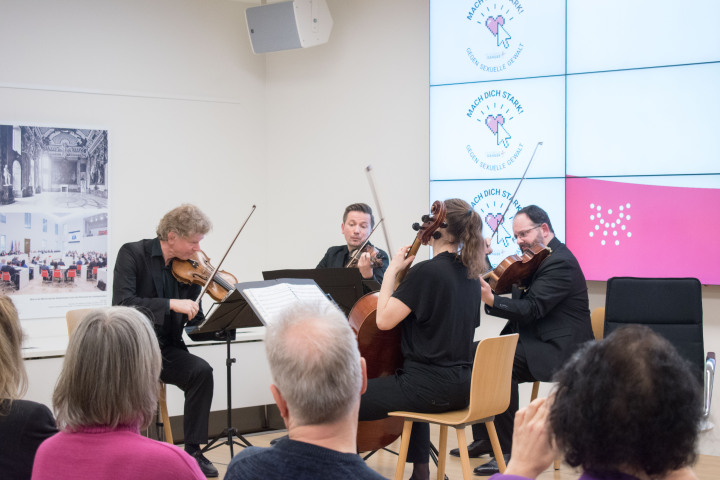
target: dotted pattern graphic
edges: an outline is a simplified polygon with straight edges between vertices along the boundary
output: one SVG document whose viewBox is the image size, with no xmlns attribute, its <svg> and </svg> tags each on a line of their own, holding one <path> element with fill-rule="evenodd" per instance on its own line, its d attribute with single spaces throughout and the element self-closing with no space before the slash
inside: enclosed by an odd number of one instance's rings
<svg viewBox="0 0 720 480">
<path fill-rule="evenodd" d="M 593 224 L 589 232 L 589 237 L 599 240 L 600 245 L 604 246 L 609 245 L 619 246 L 622 240 L 629 239 L 633 236 L 630 227 L 631 216 L 630 213 L 631 204 L 627 203 L 623 205 L 619 205 L 615 210 L 608 208 L 603 214 L 603 207 L 598 204 L 591 203 L 589 206 L 591 212 L 590 219 Z"/>
</svg>

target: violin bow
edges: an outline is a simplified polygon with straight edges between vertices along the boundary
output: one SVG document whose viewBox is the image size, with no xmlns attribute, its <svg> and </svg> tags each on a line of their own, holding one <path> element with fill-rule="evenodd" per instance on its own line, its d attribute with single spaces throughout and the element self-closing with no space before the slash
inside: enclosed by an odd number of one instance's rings
<svg viewBox="0 0 720 480">
<path fill-rule="evenodd" d="M 369 164 L 366 168 L 368 179 L 378 212 L 380 219 L 377 225 L 383 222 L 384 218 L 378 196 L 376 190 L 373 176 L 372 172 L 372 168 Z M 383 232 L 388 250 L 388 254 L 391 259 L 394 252 L 391 246 L 388 235 L 386 226 L 383 227 Z"/>
<path fill-rule="evenodd" d="M 243 223 L 227 249 L 215 268 L 212 274 L 208 279 L 202 289 L 195 302 L 198 303 L 215 277 L 226 257 L 232 247 L 252 215 L 256 209 L 256 205 L 253 205 L 249 214 Z"/>
<path fill-rule="evenodd" d="M 537 144 L 522 176 L 516 187 L 516 188 L 507 205 L 502 215 L 501 220 L 498 224 L 496 228 L 493 232 L 490 238 L 490 242 L 492 240 L 502 224 L 505 220 L 505 216 L 509 208 L 513 203 L 515 197 L 520 187 L 526 176 L 528 170 L 533 160 L 539 146 L 544 143 L 540 140 Z"/>
</svg>

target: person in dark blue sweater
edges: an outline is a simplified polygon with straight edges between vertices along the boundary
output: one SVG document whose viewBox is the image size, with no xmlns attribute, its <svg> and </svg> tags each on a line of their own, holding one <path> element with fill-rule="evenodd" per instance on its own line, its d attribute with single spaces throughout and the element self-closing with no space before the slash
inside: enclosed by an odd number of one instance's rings
<svg viewBox="0 0 720 480">
<path fill-rule="evenodd" d="M 367 386 L 365 361 L 360 356 L 355 337 L 345 317 L 333 304 L 302 304 L 286 311 L 280 320 L 268 325 L 265 341 L 267 356 L 273 379 L 271 391 L 288 429 L 288 436 L 269 448 L 249 447 L 234 457 L 228 467 L 225 480 L 262 480 L 291 478 L 295 480 L 351 479 L 372 480 L 384 478 L 368 467 L 357 453 L 356 440 L 360 399 Z"/>
</svg>

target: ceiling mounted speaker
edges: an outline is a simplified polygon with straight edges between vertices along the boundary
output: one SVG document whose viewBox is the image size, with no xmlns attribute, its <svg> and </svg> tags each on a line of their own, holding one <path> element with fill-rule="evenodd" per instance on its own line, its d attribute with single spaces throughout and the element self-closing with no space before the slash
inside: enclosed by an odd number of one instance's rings
<svg viewBox="0 0 720 480">
<path fill-rule="evenodd" d="M 246 9 L 247 24 L 253 51 L 256 54 L 300 48 L 305 48 L 327 43 L 333 24 L 327 4 L 325 0 L 293 0 L 252 7 Z"/>
</svg>

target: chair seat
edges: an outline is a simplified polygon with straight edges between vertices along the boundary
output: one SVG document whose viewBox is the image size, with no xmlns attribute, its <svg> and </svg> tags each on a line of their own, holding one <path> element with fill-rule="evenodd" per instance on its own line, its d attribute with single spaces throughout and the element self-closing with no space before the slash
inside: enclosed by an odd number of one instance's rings
<svg viewBox="0 0 720 480">
<path fill-rule="evenodd" d="M 396 411 L 387 413 L 390 416 L 402 417 L 419 421 L 433 423 L 455 427 L 462 427 L 478 423 L 483 423 L 489 421 L 494 420 L 494 416 L 469 420 L 469 407 L 462 410 L 451 411 L 439 413 L 426 413 L 418 412 Z"/>
<path fill-rule="evenodd" d="M 404 418 L 403 430 L 395 475 L 396 480 L 402 479 L 409 446 L 409 439 L 413 422 L 434 423 L 440 425 L 440 441 L 438 455 L 438 479 L 444 478 L 445 466 L 447 454 L 447 435 L 448 427 L 452 426 L 456 431 L 460 453 L 463 478 L 469 480 L 473 477 L 470 466 L 465 435 L 465 426 L 482 422 L 486 426 L 500 472 L 504 472 L 506 467 L 494 424 L 494 416 L 504 412 L 509 407 L 512 368 L 515 351 L 519 335 L 513 334 L 485 339 L 478 343 L 473 364 L 469 403 L 468 407 L 460 410 L 437 413 L 398 411 L 388 412 L 389 416 Z"/>
</svg>

